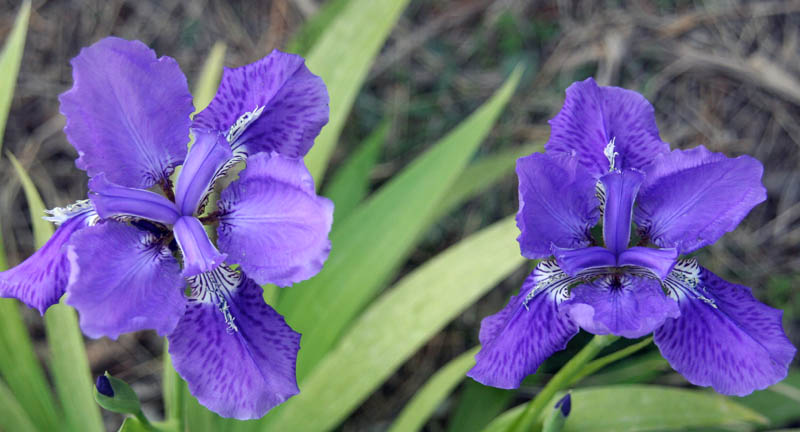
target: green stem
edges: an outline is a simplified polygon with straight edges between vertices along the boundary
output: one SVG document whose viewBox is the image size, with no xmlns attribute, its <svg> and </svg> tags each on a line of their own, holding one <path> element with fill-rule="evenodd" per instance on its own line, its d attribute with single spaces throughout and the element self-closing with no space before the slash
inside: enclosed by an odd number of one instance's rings
<svg viewBox="0 0 800 432">
<path fill-rule="evenodd" d="M 618 336 L 594 336 L 587 345 L 583 348 L 555 374 L 545 386 L 528 405 L 523 412 L 510 427 L 508 431 L 517 432 L 523 432 L 530 431 L 532 426 L 546 405 L 554 396 L 559 391 L 568 386 L 572 380 L 581 370 L 590 361 L 603 349 L 618 339 Z"/>
<path fill-rule="evenodd" d="M 607 365 L 631 355 L 648 346 L 652 343 L 653 338 L 649 337 L 637 343 L 590 362 L 581 370 L 568 382 L 567 387 L 572 386 L 584 378 L 593 374 Z"/>
<path fill-rule="evenodd" d="M 148 419 L 146 417 L 140 409 L 139 411 L 134 414 L 137 420 L 143 425 L 146 430 L 150 431 L 154 431 L 155 429 Z"/>
</svg>

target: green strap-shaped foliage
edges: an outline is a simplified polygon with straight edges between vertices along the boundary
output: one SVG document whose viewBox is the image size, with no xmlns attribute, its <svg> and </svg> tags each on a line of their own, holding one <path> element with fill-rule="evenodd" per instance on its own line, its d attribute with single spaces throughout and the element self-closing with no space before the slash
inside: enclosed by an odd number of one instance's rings
<svg viewBox="0 0 800 432">
<path fill-rule="evenodd" d="M 45 325 L 50 353 L 50 367 L 57 392 L 64 410 L 63 414 L 70 429 L 77 432 L 90 432 L 103 430 L 99 409 L 94 401 L 92 381 L 81 331 L 78 326 L 77 313 L 65 304 L 61 303 L 50 307 L 45 315 Z M 32 180 L 13 155 L 8 155 L 17 172 L 27 199 L 37 248 L 42 246 L 53 235 L 53 226 L 42 218 L 45 208 L 41 198 Z"/>
<path fill-rule="evenodd" d="M 278 309 L 293 327 L 303 334 L 298 362 L 298 376 L 301 381 L 333 346 L 341 333 L 385 285 L 407 257 L 420 237 L 430 225 L 430 220 L 440 202 L 471 159 L 475 151 L 491 129 L 518 84 L 523 68 L 518 68 L 488 102 L 385 185 L 331 232 L 332 251 L 323 269 L 317 276 L 282 293 Z"/>
<path fill-rule="evenodd" d="M 307 65 L 312 72 L 322 77 L 327 87 L 330 97 L 330 120 L 316 140 L 315 144 L 306 158 L 306 163 L 318 187 L 321 183 L 328 163 L 356 97 L 363 85 L 373 61 L 409 0 L 350 0 L 327 26 L 307 55 Z"/>
<path fill-rule="evenodd" d="M 15 24 L 4 46 L 0 59 L 0 150 L 2 150 L 2 139 L 6 127 L 7 117 L 11 104 L 23 54 L 29 20 L 31 5 L 29 0 L 23 1 L 20 9 L 17 15 Z"/>
<path fill-rule="evenodd" d="M 509 217 L 488 227 L 460 242 L 426 263 L 405 277 L 373 303 L 359 318 L 336 346 L 301 384 L 301 393 L 267 416 L 263 430 L 285 430 L 324 431 L 332 429 L 342 421 L 386 379 L 425 343 L 460 313 L 523 263 L 515 241 L 517 230 L 513 217 Z"/>
<path fill-rule="evenodd" d="M 38 430 L 28 415 L 16 399 L 10 389 L 0 380 L 0 430 L 4 430 L 18 432 L 34 432 Z"/>
</svg>

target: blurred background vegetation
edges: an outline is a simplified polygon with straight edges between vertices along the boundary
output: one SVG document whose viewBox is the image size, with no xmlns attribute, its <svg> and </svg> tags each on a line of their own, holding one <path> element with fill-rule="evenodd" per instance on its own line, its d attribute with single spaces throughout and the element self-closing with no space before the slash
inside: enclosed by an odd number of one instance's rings
<svg viewBox="0 0 800 432">
<path fill-rule="evenodd" d="M 489 98 L 520 60 L 529 67 L 505 112 L 478 153 L 478 157 L 546 142 L 550 130 L 546 122 L 560 109 L 567 85 L 593 75 L 601 84 L 621 86 L 642 92 L 654 105 L 662 139 L 681 149 L 702 145 L 729 155 L 749 154 L 763 161 L 769 200 L 755 209 L 739 228 L 702 252 L 702 263 L 728 280 L 753 287 L 756 297 L 785 311 L 786 330 L 796 346 L 800 344 L 800 57 L 800 1 L 714 1 L 664 0 L 636 1 L 412 0 L 378 57 L 348 119 L 329 173 L 387 118 L 390 126 L 369 186 L 376 189 Z M 232 68 L 255 61 L 275 48 L 284 49 L 298 30 L 305 36 L 291 48 L 302 51 L 314 38 L 314 27 L 304 26 L 324 5 L 317 0 L 225 1 L 135 0 L 34 0 L 27 41 L 4 139 L 5 149 L 14 153 L 36 182 L 48 207 L 61 206 L 86 196 L 86 175 L 74 167 L 75 151 L 65 139 L 57 96 L 72 85 L 70 60 L 82 48 L 109 34 L 145 42 L 160 54 L 177 58 L 192 87 L 213 44 L 220 40 L 227 45 L 224 64 Z M 457 355 L 476 345 L 480 319 L 499 310 L 518 289 L 528 270 L 523 267 L 435 336 L 339 427 L 343 430 L 383 430 L 433 373 Z M 95 376 L 106 370 L 132 384 L 152 416 L 159 417 L 162 341 L 152 332 L 124 335 L 118 340 L 87 340 L 90 363 Z M 517 211 L 516 179 L 510 170 L 504 180 L 442 219 L 428 234 L 407 262 L 402 275 L 473 232 Z M 34 251 L 27 206 L 17 178 L 5 158 L 0 169 L 0 215 L 10 265 L 17 263 Z M 538 384 L 530 381 L 518 394 L 486 389 L 466 380 L 425 426 L 431 432 L 456 428 L 450 420 L 474 394 L 495 392 L 501 407 L 535 392 Z M 0 0 L 0 40 L 6 39 L 20 2 Z M 656 358 L 648 372 L 657 383 L 683 383 L 682 379 Z M 44 352 L 43 325 L 36 311 L 27 310 L 25 319 Z M 322 11 L 333 12 L 343 0 L 334 0 Z M 104 411 L 109 424 L 118 424 L 118 418 Z"/>
</svg>

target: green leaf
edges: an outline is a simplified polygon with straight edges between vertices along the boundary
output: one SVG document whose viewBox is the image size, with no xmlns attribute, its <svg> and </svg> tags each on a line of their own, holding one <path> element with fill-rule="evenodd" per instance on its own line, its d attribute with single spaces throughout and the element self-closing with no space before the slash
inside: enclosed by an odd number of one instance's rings
<svg viewBox="0 0 800 432">
<path fill-rule="evenodd" d="M 105 409 L 111 411 L 124 414 L 137 414 L 141 412 L 141 405 L 138 397 L 131 387 L 124 381 L 112 376 L 106 372 L 105 376 L 108 380 L 111 386 L 113 393 L 111 397 L 101 393 L 95 387 L 94 395 L 96 402 Z"/>
<path fill-rule="evenodd" d="M 287 46 L 286 50 L 295 54 L 305 55 L 308 51 L 317 41 L 324 31 L 344 8 L 350 0 L 327 0 L 321 6 L 314 16 L 304 23 L 300 29 L 295 32 Z"/>
<path fill-rule="evenodd" d="M 563 432 L 598 432 L 676 430 L 692 427 L 708 427 L 750 424 L 766 424 L 767 420 L 756 412 L 731 399 L 712 392 L 656 386 L 638 385 L 619 385 L 615 386 L 585 388 L 572 391 L 572 410 L 567 420 Z M 504 432 L 519 414 L 524 404 L 508 411 L 496 419 L 485 431 L 490 432 Z M 547 406 L 552 406 L 564 393 L 555 396 Z"/>
<path fill-rule="evenodd" d="M 27 432 L 35 432 L 38 430 L 25 411 L 15 397 L 11 390 L 0 380 L 0 430 Z"/>
<path fill-rule="evenodd" d="M 518 158 L 537 152 L 541 152 L 544 148 L 542 144 L 533 144 L 515 148 L 485 157 L 470 164 L 459 177 L 440 204 L 433 219 L 437 220 L 470 199 L 482 193 L 499 180 L 513 173 Z"/>
<path fill-rule="evenodd" d="M 118 432 L 150 432 L 153 430 L 146 426 L 141 422 L 137 419 L 132 417 L 126 417 L 123 422 L 121 426 L 118 430 Z"/>
<path fill-rule="evenodd" d="M 208 56 L 205 61 L 193 93 L 193 102 L 195 107 L 195 111 L 193 115 L 205 109 L 212 100 L 216 93 L 220 82 L 226 49 L 225 43 L 218 41 L 213 46 Z"/>
<path fill-rule="evenodd" d="M 330 430 L 343 420 L 403 363 L 449 322 L 523 263 L 515 240 L 518 233 L 513 217 L 509 217 L 486 228 L 456 244 L 407 275 L 372 304 L 351 327 L 333 351 L 327 355 L 301 385 L 302 391 L 274 413 L 267 426 L 274 430 L 293 430 L 316 431 Z"/>
<path fill-rule="evenodd" d="M 389 121 L 384 121 L 367 137 L 356 152 L 348 158 L 331 179 L 323 194 L 334 202 L 335 208 L 334 222 L 345 220 L 350 214 L 364 199 L 368 194 L 370 180 L 369 176 L 377 161 L 381 149 L 385 141 L 390 125 Z"/>
<path fill-rule="evenodd" d="M 409 0 L 350 0 L 327 27 L 307 56 L 307 65 L 310 70 L 321 77 L 327 86 L 330 98 L 330 119 L 317 138 L 313 147 L 305 159 L 306 164 L 317 184 L 321 184 L 328 163 L 356 97 L 363 85 L 373 61 Z"/>
<path fill-rule="evenodd" d="M 471 379 L 467 381 L 458 404 L 448 422 L 447 432 L 475 432 L 480 431 L 496 417 L 503 412 L 516 395 L 516 391 L 485 386 Z"/>
<path fill-rule="evenodd" d="M 786 379 L 762 391 L 757 391 L 743 398 L 737 399 L 741 404 L 747 406 L 768 418 L 772 427 L 785 426 L 794 421 L 800 419 L 800 371 L 791 371 Z"/>
<path fill-rule="evenodd" d="M 391 426 L 388 432 L 400 432 L 416 430 L 421 430 L 430 417 L 457 385 L 465 379 L 467 373 L 475 364 L 474 356 L 480 348 L 476 347 L 452 360 L 433 375 L 420 390 L 418 390 Z"/>
<path fill-rule="evenodd" d="M 68 424 L 73 431 L 89 432 L 103 430 L 99 409 L 94 402 L 92 382 L 82 335 L 78 326 L 77 316 L 74 310 L 63 304 L 63 298 L 61 303 L 50 307 L 45 314 L 45 328 L 50 349 L 50 369 Z M 36 246 L 41 247 L 52 236 L 53 228 L 51 224 L 41 218 L 45 209 L 43 202 L 33 182 L 16 158 L 9 153 L 9 158 L 19 177 L 28 203 Z"/>
<path fill-rule="evenodd" d="M 24 0 L 17 15 L 15 23 L 0 55 L 0 150 L 2 150 L 2 142 L 9 112 L 20 67 L 25 43 L 30 13 L 31 5 L 30 0 Z"/>
<path fill-rule="evenodd" d="M 301 381 L 336 341 L 343 330 L 390 279 L 412 250 L 418 238 L 430 226 L 429 222 L 438 205 L 488 133 L 518 84 L 523 68 L 517 68 L 506 82 L 487 103 L 375 193 L 345 220 L 338 224 L 331 234 L 332 251 L 323 269 L 317 276 L 282 293 L 278 307 L 293 327 L 303 334 L 298 362 L 298 376 Z"/>
</svg>

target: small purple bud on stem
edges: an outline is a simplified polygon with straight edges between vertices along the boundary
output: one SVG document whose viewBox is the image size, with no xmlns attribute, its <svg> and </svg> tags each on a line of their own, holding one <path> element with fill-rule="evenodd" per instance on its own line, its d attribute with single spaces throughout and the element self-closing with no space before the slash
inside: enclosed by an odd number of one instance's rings
<svg viewBox="0 0 800 432">
<path fill-rule="evenodd" d="M 571 395 L 572 394 L 568 393 L 556 403 L 555 408 L 560 408 L 562 415 L 566 418 L 570 414 L 571 408 Z"/>
<path fill-rule="evenodd" d="M 114 397 L 114 392 L 110 382 L 108 378 L 104 375 L 99 375 L 96 381 L 96 387 L 98 392 L 108 397 Z"/>
</svg>

